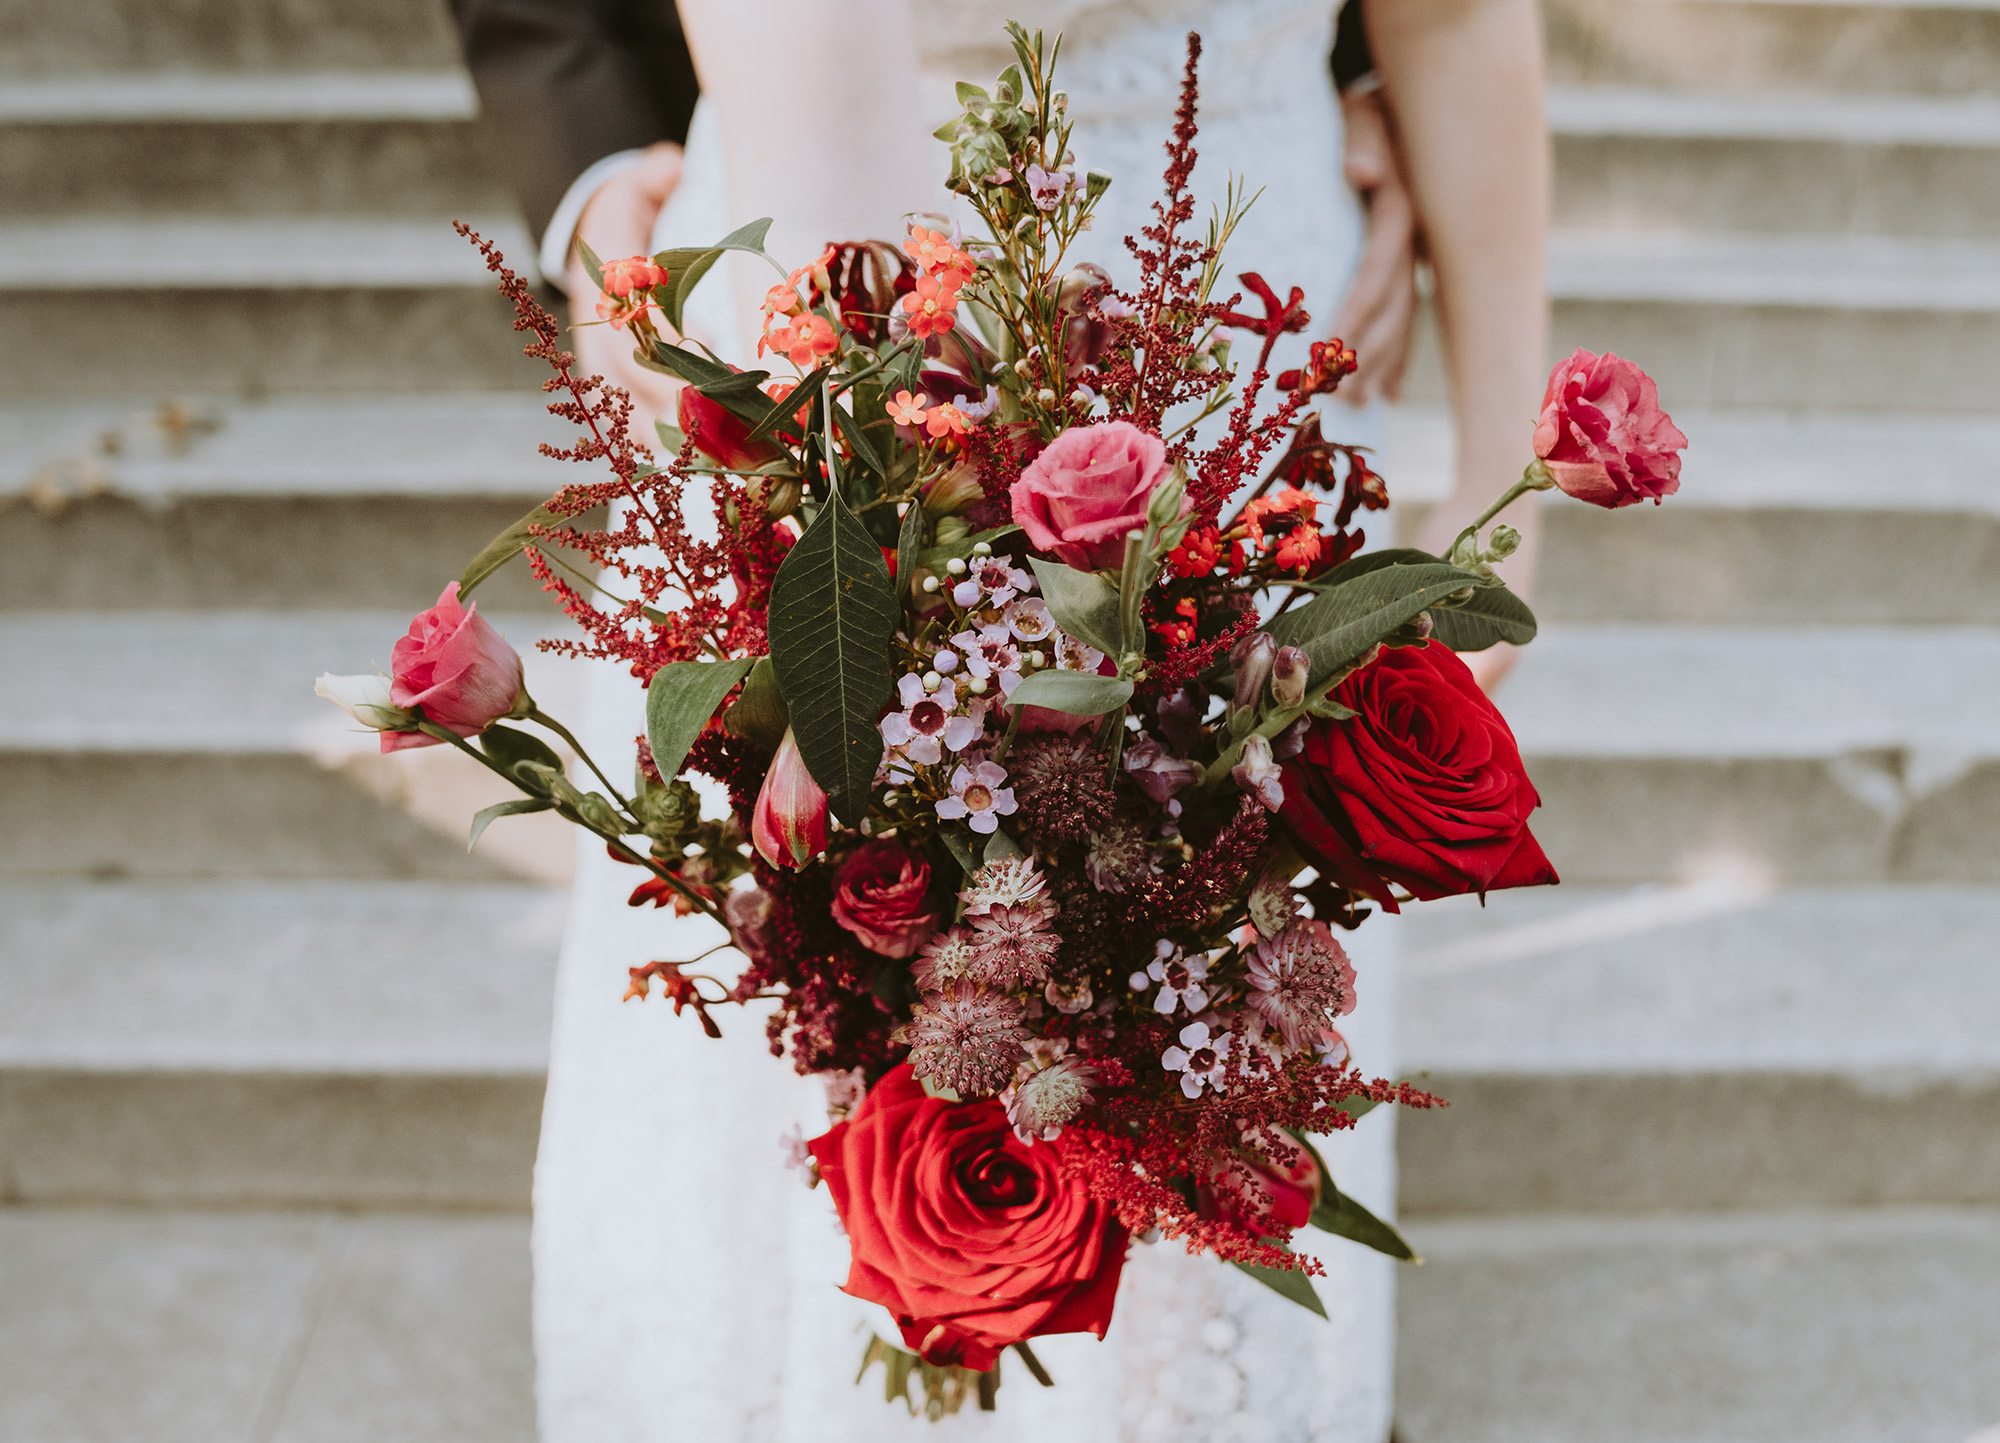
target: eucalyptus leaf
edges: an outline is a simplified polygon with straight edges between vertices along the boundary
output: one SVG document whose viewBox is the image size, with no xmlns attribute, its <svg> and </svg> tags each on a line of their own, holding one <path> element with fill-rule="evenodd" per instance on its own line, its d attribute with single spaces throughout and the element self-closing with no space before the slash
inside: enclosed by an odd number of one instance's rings
<svg viewBox="0 0 2000 1443">
<path fill-rule="evenodd" d="M 547 503 L 542 503 L 504 530 L 485 546 L 467 565 L 458 578 L 459 596 L 462 602 L 481 583 L 526 547 L 531 540 L 530 529 L 536 526 L 554 526 L 563 519 L 550 510 Z"/>
<path fill-rule="evenodd" d="M 548 798 L 539 796 L 513 799 L 489 806 L 476 813 L 472 820 L 467 850 L 472 851 L 488 826 L 500 817 L 536 813 L 553 809 L 555 803 Z"/>
<path fill-rule="evenodd" d="M 671 779 L 679 773 L 692 746 L 727 695 L 752 671 L 756 658 L 713 661 L 684 661 L 663 666 L 652 678 L 646 690 L 647 736 L 656 767 L 663 778 Z"/>
<path fill-rule="evenodd" d="M 803 761 L 828 798 L 831 812 L 845 825 L 856 825 L 865 813 L 874 775 L 885 751 L 876 719 L 894 684 L 891 647 L 901 612 L 880 548 L 838 494 L 830 491 L 816 519 L 787 555 L 774 580 L 768 612 L 771 656 Z"/>
<path fill-rule="evenodd" d="M 1131 680 L 1076 671 L 1051 668 L 1034 673 L 1023 679 L 1008 699 L 1009 707 L 1038 706 L 1078 716 L 1101 716 L 1123 707 L 1133 694 L 1134 686 Z"/>
<path fill-rule="evenodd" d="M 522 771 L 519 764 L 524 762 L 548 767 L 559 773 L 564 769 L 561 758 L 549 745 L 530 733 L 496 724 L 488 727 L 478 738 L 481 749 L 527 789 L 540 794 L 544 789 L 530 774 Z"/>
<path fill-rule="evenodd" d="M 1455 593 L 1480 582 L 1476 575 L 1434 560 L 1416 564 L 1387 564 L 1329 589 L 1300 608 L 1277 617 L 1266 628 L 1280 644 L 1300 647 L 1309 660 L 1308 692 L 1426 610 L 1439 605 Z"/>
<path fill-rule="evenodd" d="M 1057 562 L 1030 558 L 1030 564 L 1054 619 L 1064 632 L 1113 657 L 1123 651 L 1119 591 L 1095 573 L 1083 572 Z"/>
<path fill-rule="evenodd" d="M 724 727 L 729 734 L 749 740 L 768 753 L 775 754 L 781 745 L 789 718 L 770 657 L 758 657 L 746 678 L 736 701 L 724 715 Z"/>
<path fill-rule="evenodd" d="M 1258 1264 L 1236 1261 L 1233 1265 L 1281 1296 L 1324 1319 L 1328 1314 L 1305 1273 L 1295 1270 L 1273 1268 Z"/>
<path fill-rule="evenodd" d="M 1531 609 L 1514 593 L 1502 585 L 1480 587 L 1466 601 L 1431 610 L 1435 637 L 1457 653 L 1481 651 L 1501 642 L 1523 645 L 1533 640 L 1539 628 Z"/>
</svg>

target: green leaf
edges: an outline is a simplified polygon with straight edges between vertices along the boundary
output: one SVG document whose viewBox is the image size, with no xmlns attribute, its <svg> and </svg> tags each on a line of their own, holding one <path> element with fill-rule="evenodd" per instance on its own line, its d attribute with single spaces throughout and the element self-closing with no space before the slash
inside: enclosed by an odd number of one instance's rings
<svg viewBox="0 0 2000 1443">
<path fill-rule="evenodd" d="M 772 222 L 769 217 L 747 223 L 710 247 L 679 248 L 657 253 L 652 259 L 669 273 L 670 294 L 662 304 L 663 314 L 676 332 L 683 330 L 683 310 L 694 289 L 726 251 L 734 250 L 764 255 L 763 243 Z"/>
<path fill-rule="evenodd" d="M 521 551 L 531 541 L 530 528 L 537 526 L 554 526 L 563 519 L 551 511 L 547 503 L 542 503 L 504 530 L 485 546 L 467 565 L 458 578 L 460 600 L 466 599 L 476 587 Z"/>
<path fill-rule="evenodd" d="M 775 753 L 782 743 L 784 733 L 789 724 L 789 718 L 770 657 L 757 657 L 736 701 L 724 715 L 724 727 L 729 733 L 751 741 L 768 753 Z"/>
<path fill-rule="evenodd" d="M 692 746 L 729 692 L 746 677 L 756 662 L 753 657 L 710 662 L 692 661 L 673 663 L 661 668 L 647 686 L 647 736 L 656 766 L 663 778 L 671 779 L 678 774 Z"/>
<path fill-rule="evenodd" d="M 1418 564 L 1390 564 L 1374 569 L 1330 589 L 1298 609 L 1274 618 L 1267 629 L 1281 645 L 1296 645 L 1306 652 L 1309 662 L 1308 691 L 1425 611 L 1481 578 L 1436 560 Z"/>
<path fill-rule="evenodd" d="M 1060 563 L 1030 558 L 1030 565 L 1040 585 L 1042 594 L 1061 630 L 1112 657 L 1123 651 L 1119 590 L 1094 573 L 1083 572 Z"/>
<path fill-rule="evenodd" d="M 736 372 L 689 349 L 663 341 L 655 341 L 646 360 L 650 367 L 682 379 L 741 419 L 754 424 L 765 417 L 772 403 L 760 388 L 770 374 L 761 370 Z"/>
<path fill-rule="evenodd" d="M 975 835 L 962 823 L 947 823 L 939 827 L 938 831 L 940 836 L 968 879 L 974 876 L 982 865 L 980 857 L 974 849 Z"/>
<path fill-rule="evenodd" d="M 837 362 L 829 361 L 801 381 L 788 392 L 783 399 L 769 401 L 769 408 L 746 436 L 746 442 L 753 442 L 766 436 L 777 426 L 787 424 L 797 428 L 796 414 L 820 391 L 821 385 L 835 369 Z"/>
<path fill-rule="evenodd" d="M 1051 668 L 1036 672 L 1023 679 L 1008 699 L 1010 707 L 1033 705 L 1080 716 L 1100 716 L 1117 710 L 1128 702 L 1135 688 L 1130 680 L 1069 670 Z"/>
<path fill-rule="evenodd" d="M 1323 1159 L 1309 1137 L 1297 1130 L 1287 1128 L 1287 1133 L 1303 1146 L 1318 1167 L 1321 1184 L 1320 1197 L 1309 1219 L 1310 1223 L 1324 1231 L 1362 1244 L 1400 1260 L 1421 1264 L 1422 1260 L 1393 1227 L 1375 1216 L 1354 1199 L 1338 1190 Z M 1349 1098 L 1345 1107 L 1351 1116 L 1359 1117 L 1375 1105 L 1371 1099 Z"/>
<path fill-rule="evenodd" d="M 787 555 L 774 580 L 768 614 L 771 656 L 800 751 L 809 771 L 828 796 L 831 812 L 846 825 L 855 825 L 865 813 L 874 775 L 885 750 L 876 719 L 894 684 L 891 647 L 901 612 L 880 548 L 838 495 L 830 493 L 817 518 Z"/>
<path fill-rule="evenodd" d="M 899 606 L 907 604 L 925 531 L 925 519 L 921 501 L 913 498 L 908 504 L 900 525 L 897 548 L 897 564 L 894 579 Z"/>
<path fill-rule="evenodd" d="M 1004 828 L 997 828 L 988 840 L 983 853 L 983 860 L 988 863 L 1008 858 L 1025 856 L 1021 847 L 1007 832 Z"/>
<path fill-rule="evenodd" d="M 1486 649 L 1500 642 L 1523 645 L 1533 640 L 1538 630 L 1536 619 L 1528 606 L 1504 585 L 1480 587 L 1468 601 L 1435 609 L 1431 612 L 1435 637 L 1456 652 L 1472 652 Z"/>
<path fill-rule="evenodd" d="M 1328 1314 L 1305 1273 L 1295 1270 L 1273 1268 L 1258 1264 L 1236 1261 L 1233 1265 L 1281 1296 L 1324 1319 Z"/>
<path fill-rule="evenodd" d="M 547 766 L 559 772 L 563 770 L 562 759 L 549 745 L 530 733 L 496 724 L 488 727 L 479 737 L 481 749 L 527 789 L 540 794 L 543 788 L 519 770 L 518 764 L 524 762 Z"/>
<path fill-rule="evenodd" d="M 496 819 L 505 816 L 535 813 L 553 809 L 555 803 L 546 797 L 529 797 L 510 800 L 487 807 L 476 813 L 472 821 L 468 843 L 468 852 L 472 851 L 488 826 Z"/>
<path fill-rule="evenodd" d="M 578 237 L 577 244 L 579 255 L 584 264 L 587 276 L 595 287 L 602 291 L 603 283 L 601 260 L 588 245 Z"/>
<path fill-rule="evenodd" d="M 1021 530 L 1019 524 L 1010 524 L 974 533 L 969 533 L 957 540 L 932 546 L 921 552 L 917 560 L 918 568 L 942 574 L 948 561 L 953 558 L 965 559 L 970 556 L 975 545 L 983 541 L 991 545 L 1000 539 Z"/>
<path fill-rule="evenodd" d="M 855 460 L 879 477 L 885 473 L 885 463 L 873 440 L 866 435 L 863 427 L 844 409 L 836 404 L 831 409 L 836 427 L 852 448 Z"/>
</svg>

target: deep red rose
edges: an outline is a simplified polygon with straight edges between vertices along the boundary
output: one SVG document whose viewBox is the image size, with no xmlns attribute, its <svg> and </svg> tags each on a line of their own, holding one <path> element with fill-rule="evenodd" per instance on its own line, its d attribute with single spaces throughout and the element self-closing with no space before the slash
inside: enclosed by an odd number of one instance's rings
<svg viewBox="0 0 2000 1443">
<path fill-rule="evenodd" d="M 1389 888 L 1393 882 L 1420 899 L 1557 882 L 1557 875 L 1526 825 L 1539 801 L 1509 727 L 1455 653 L 1435 643 L 1389 650 L 1343 682 L 1333 696 L 1359 715 L 1348 721 L 1316 721 L 1300 753 L 1283 765 L 1284 802 L 1278 816 L 1306 858 L 1333 884 L 1372 896 L 1391 912 L 1399 910 Z"/>
<path fill-rule="evenodd" d="M 1092 1199 L 1079 1178 L 1062 1170 L 1055 1147 L 1018 1141 L 998 1100 L 953 1103 L 928 1096 L 905 1063 L 886 1073 L 854 1113 L 809 1145 L 850 1239 L 852 1261 L 845 1292 L 886 1307 L 896 1319 L 906 1344 L 930 1362 L 988 1371 L 1004 1348 L 1033 1337 L 1074 1331 L 1103 1335 L 1111 1317 L 1128 1238 L 1108 1204 Z"/>
<path fill-rule="evenodd" d="M 832 913 L 835 920 L 869 949 L 892 958 L 908 958 L 937 930 L 938 910 L 929 900 L 931 872 L 927 862 L 896 841 L 878 841 L 865 844 L 844 863 L 836 877 Z"/>
<path fill-rule="evenodd" d="M 1601 356 L 1580 349 L 1553 368 L 1532 443 L 1565 494 L 1599 506 L 1617 508 L 1651 498 L 1655 503 L 1679 490 L 1680 451 L 1689 443 L 1660 406 L 1656 382 L 1639 367 L 1609 352 Z"/>
</svg>

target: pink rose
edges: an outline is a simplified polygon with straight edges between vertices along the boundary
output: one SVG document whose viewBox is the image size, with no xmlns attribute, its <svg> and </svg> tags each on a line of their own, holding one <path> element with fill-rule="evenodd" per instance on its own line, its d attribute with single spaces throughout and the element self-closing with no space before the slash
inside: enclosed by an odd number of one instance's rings
<svg viewBox="0 0 2000 1443">
<path fill-rule="evenodd" d="M 1608 352 L 1600 357 L 1581 348 L 1552 370 L 1533 444 L 1536 455 L 1545 462 L 1560 488 L 1570 496 L 1611 509 L 1651 499 L 1656 502 L 1678 491 L 1679 451 L 1689 443 L 1659 405 L 1656 383 L 1641 368 Z"/>
<path fill-rule="evenodd" d="M 1126 422 L 1117 421 L 1066 430 L 1055 438 L 1011 488 L 1012 514 L 1035 548 L 1054 555 L 1079 570 L 1117 569 L 1122 565 L 1126 534 L 1145 525 L 1150 494 L 1168 472 L 1164 441 Z"/>
<path fill-rule="evenodd" d="M 931 875 L 928 863 L 893 840 L 868 843 L 852 855 L 837 874 L 831 911 L 835 920 L 871 950 L 892 958 L 908 958 L 937 930 L 938 912 L 928 903 Z"/>
<path fill-rule="evenodd" d="M 760 789 L 752 819 L 752 841 L 758 853 L 773 867 L 801 867 L 825 849 L 828 833 L 828 799 L 808 770 L 789 727 Z"/>
<path fill-rule="evenodd" d="M 476 735 L 526 701 L 521 657 L 491 624 L 477 614 L 477 605 L 460 606 L 457 581 L 447 584 L 436 605 L 415 617 L 392 651 L 390 699 L 397 708 L 422 710 L 423 717 L 464 737 Z M 435 738 L 416 731 L 382 732 L 380 749 L 384 752 L 439 744 Z"/>
</svg>

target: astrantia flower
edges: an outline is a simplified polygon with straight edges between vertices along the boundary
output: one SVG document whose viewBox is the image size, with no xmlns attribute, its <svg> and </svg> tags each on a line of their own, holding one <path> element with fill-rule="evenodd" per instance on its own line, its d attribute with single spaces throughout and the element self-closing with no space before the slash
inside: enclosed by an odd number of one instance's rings
<svg viewBox="0 0 2000 1443">
<path fill-rule="evenodd" d="M 936 815 L 945 820 L 965 820 L 972 830 L 983 835 L 990 835 L 998 829 L 999 817 L 1013 814 L 1018 809 L 1014 791 L 1001 785 L 1008 779 L 1004 767 L 990 761 L 981 761 L 976 766 L 958 765 L 951 778 L 951 794 L 935 803 Z"/>
<path fill-rule="evenodd" d="M 1023 1142 L 1055 1140 L 1064 1126 L 1075 1119 L 1090 1101 L 1097 1070 L 1085 1059 L 1063 1055 L 1066 1045 L 1060 1038 L 1031 1044 L 1031 1050 L 1039 1049 L 1054 1056 L 1021 1079 L 1001 1097 L 1016 1134 Z"/>
<path fill-rule="evenodd" d="M 1153 871 L 1154 856 L 1148 830 L 1139 823 L 1126 819 L 1113 819 L 1102 828 L 1088 833 L 1085 868 L 1092 885 L 1100 892 L 1122 894 L 1140 879 Z"/>
<path fill-rule="evenodd" d="M 1008 757 L 1024 824 L 1038 837 L 1052 843 L 1072 843 L 1113 825 L 1114 794 L 1104 775 L 1106 769 L 1092 747 L 1088 733 L 1076 736 L 1046 731 L 1022 739 Z"/>
<path fill-rule="evenodd" d="M 948 985 L 969 975 L 975 955 L 971 934 L 966 927 L 952 928 L 935 936 L 923 946 L 912 963 L 912 974 L 921 993 L 940 991 Z"/>
<path fill-rule="evenodd" d="M 1223 1090 L 1223 1077 L 1231 1041 L 1227 1034 L 1213 1034 L 1208 1024 L 1196 1020 L 1183 1028 L 1179 1035 L 1180 1045 L 1167 1048 L 1162 1054 L 1162 1067 L 1168 1071 L 1181 1073 L 1180 1084 L 1183 1093 L 1191 1099 L 1200 1097 L 1206 1086 Z"/>
<path fill-rule="evenodd" d="M 970 975 L 994 987 L 1007 988 L 1044 982 L 1061 942 L 1050 928 L 1052 911 L 1034 903 L 1018 906 L 995 905 L 982 915 L 970 918 L 975 955 Z"/>
<path fill-rule="evenodd" d="M 1260 938 L 1246 959 L 1250 990 L 1245 1003 L 1256 1017 L 1279 1032 L 1288 1050 L 1319 1041 L 1330 1020 L 1352 1011 L 1355 1005 L 1355 973 L 1347 956 L 1325 922 L 1302 919 L 1272 938 Z"/>
<path fill-rule="evenodd" d="M 984 706 L 978 703 L 960 713 L 956 683 L 951 678 L 943 678 L 935 692 L 926 691 L 921 677 L 911 673 L 898 680 L 898 695 L 905 709 L 883 717 L 878 727 L 887 746 L 901 748 L 909 760 L 924 765 L 938 764 L 944 751 L 960 751 L 984 734 Z"/>
<path fill-rule="evenodd" d="M 910 1046 L 909 1063 L 917 1077 L 951 1089 L 963 1098 L 995 1095 L 1014 1077 L 1030 1035 L 1023 1025 L 1023 1004 L 1004 994 L 983 991 L 970 982 L 959 979 L 947 989 L 925 995 L 902 1034 Z"/>
<path fill-rule="evenodd" d="M 1154 1011 L 1169 1016 L 1182 1005 L 1191 1013 L 1197 1013 L 1207 1006 L 1209 994 L 1204 984 L 1208 968 L 1207 959 L 1200 954 L 1184 955 L 1163 940 L 1159 945 L 1160 954 L 1146 969 L 1145 976 L 1161 986 L 1153 1002 Z"/>
<path fill-rule="evenodd" d="M 988 860 L 975 874 L 968 885 L 959 895 L 966 904 L 967 916 L 983 915 L 994 906 L 1052 905 L 1044 895 L 1045 879 L 1031 857 L 1013 856 Z"/>
</svg>

